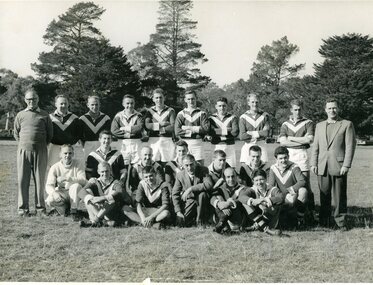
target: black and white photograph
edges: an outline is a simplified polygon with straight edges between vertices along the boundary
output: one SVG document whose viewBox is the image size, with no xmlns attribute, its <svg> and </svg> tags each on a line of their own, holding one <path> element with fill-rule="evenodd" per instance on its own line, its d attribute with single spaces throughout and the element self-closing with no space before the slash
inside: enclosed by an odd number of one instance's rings
<svg viewBox="0 0 373 285">
<path fill-rule="evenodd" d="M 373 8 L 373 1 L 137 0 L 80 1 L 76 0 L 0 1 L 0 282 L 203 283 L 368 283 L 373 282 Z"/>
</svg>

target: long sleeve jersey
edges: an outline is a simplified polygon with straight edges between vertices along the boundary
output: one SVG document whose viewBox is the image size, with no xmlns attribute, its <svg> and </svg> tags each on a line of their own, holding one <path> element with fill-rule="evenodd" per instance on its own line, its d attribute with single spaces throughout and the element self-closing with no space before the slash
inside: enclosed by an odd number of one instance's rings
<svg viewBox="0 0 373 285">
<path fill-rule="evenodd" d="M 240 140 L 250 143 L 250 142 L 254 142 L 267 139 L 268 132 L 270 128 L 269 121 L 269 117 L 268 113 L 264 112 L 259 112 L 254 116 L 248 111 L 240 116 L 239 123 L 240 136 Z M 247 131 L 256 132 L 256 136 L 247 133 Z"/>
<path fill-rule="evenodd" d="M 80 117 L 81 125 L 81 139 L 83 142 L 88 141 L 98 141 L 100 132 L 104 130 L 109 130 L 110 132 L 111 125 L 111 121 L 110 117 L 105 114 L 100 112 L 100 116 L 96 119 L 92 118 L 88 112 Z"/>
<path fill-rule="evenodd" d="M 148 207 L 153 207 L 158 208 L 165 205 L 168 207 L 170 203 L 170 200 L 169 185 L 166 183 L 157 184 L 157 186 L 153 188 L 148 185 L 144 180 L 141 180 L 138 187 L 136 194 L 136 202 L 138 203 L 143 207 L 150 208 Z"/>
<path fill-rule="evenodd" d="M 89 178 L 94 177 L 98 178 L 99 176 L 98 171 L 97 173 L 98 166 L 100 162 L 108 162 L 111 167 L 117 157 L 121 155 L 120 151 L 115 150 L 111 150 L 107 153 L 105 154 L 98 148 L 97 150 L 90 153 L 87 158 L 86 163 L 86 168 L 85 170 L 87 179 L 91 179 Z"/>
<path fill-rule="evenodd" d="M 270 201 L 273 206 L 277 205 L 281 205 L 283 203 L 285 195 L 284 194 L 278 187 L 270 187 L 267 185 L 265 190 L 261 190 L 254 186 L 250 188 L 249 187 L 249 192 L 248 194 L 250 198 L 247 200 L 246 204 L 250 206 L 252 205 L 252 201 L 253 199 L 264 198 L 269 198 Z"/>
<path fill-rule="evenodd" d="M 149 108 L 146 114 L 145 119 L 145 126 L 148 131 L 149 137 L 171 137 L 173 136 L 175 121 L 175 111 L 173 108 L 166 106 L 159 112 L 157 110 L 155 106 Z M 161 123 L 164 126 L 160 126 Z"/>
<path fill-rule="evenodd" d="M 304 118 L 302 118 L 295 122 L 290 116 L 289 120 L 285 121 L 281 126 L 279 137 L 286 137 L 290 136 L 297 137 L 303 137 L 307 135 L 312 136 L 314 136 L 314 124 L 311 120 Z M 302 145 L 289 147 L 287 148 L 302 149 L 307 149 L 311 146 L 308 144 L 304 144 Z"/>
<path fill-rule="evenodd" d="M 306 179 L 297 165 L 291 162 L 290 161 L 288 165 L 282 172 L 279 167 L 275 164 L 270 167 L 270 171 L 268 181 L 269 187 L 277 187 L 284 193 L 288 193 L 290 189 L 297 193 L 300 188 L 306 186 Z"/>
<path fill-rule="evenodd" d="M 78 117 L 73 113 L 69 112 L 64 116 L 56 111 L 49 115 L 53 124 L 53 137 L 51 143 L 57 145 L 61 145 L 68 144 L 73 145 L 78 142 L 81 137 L 80 121 Z"/>
<path fill-rule="evenodd" d="M 205 112 L 197 108 L 190 112 L 186 109 L 184 109 L 177 114 L 175 122 L 175 136 L 185 139 L 202 139 L 208 133 L 209 129 L 209 122 L 207 116 Z M 186 129 L 186 127 L 191 127 L 194 129 L 191 131 Z"/>
<path fill-rule="evenodd" d="M 264 170 L 268 177 L 269 172 L 269 168 L 270 168 L 268 164 L 261 162 L 257 168 L 253 168 L 249 165 L 245 163 L 242 163 L 240 168 L 239 171 L 239 176 L 241 180 L 241 183 L 249 187 L 251 187 L 253 184 L 253 174 L 255 170 L 260 169 Z"/>
<path fill-rule="evenodd" d="M 226 144 L 230 145 L 235 143 L 235 137 L 237 137 L 239 133 L 239 125 L 237 117 L 231 114 L 226 114 L 223 119 L 220 119 L 217 112 L 209 117 L 209 121 L 210 125 L 209 134 L 212 138 L 211 143 L 214 144 Z"/>
<path fill-rule="evenodd" d="M 248 199 L 250 198 L 249 194 L 250 192 L 249 188 L 244 185 L 238 183 L 235 187 L 231 188 L 224 184 L 219 188 L 215 189 L 211 194 L 210 203 L 214 208 L 218 208 L 218 202 L 226 201 L 229 199 L 233 200 L 235 203 L 239 202 L 243 204 L 247 203 Z"/>
<path fill-rule="evenodd" d="M 142 114 L 136 111 L 132 115 L 128 116 L 122 111 L 116 114 L 112 122 L 111 127 L 111 133 L 119 139 L 140 139 L 142 136 L 142 131 L 144 127 L 144 120 Z"/>
</svg>

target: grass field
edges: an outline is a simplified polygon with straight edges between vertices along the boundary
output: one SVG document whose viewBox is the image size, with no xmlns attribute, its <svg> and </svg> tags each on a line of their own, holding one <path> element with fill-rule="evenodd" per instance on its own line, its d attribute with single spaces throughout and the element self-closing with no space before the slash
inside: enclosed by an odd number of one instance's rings
<svg viewBox="0 0 373 285">
<path fill-rule="evenodd" d="M 373 197 L 373 147 L 358 147 L 348 183 L 348 200 L 351 223 L 356 227 L 347 232 L 343 232 L 320 228 L 315 228 L 309 231 L 286 231 L 284 237 L 271 237 L 261 233 L 248 233 L 232 236 L 223 236 L 213 233 L 211 228 L 200 230 L 195 228 L 162 230 L 144 229 L 140 227 L 118 228 L 81 229 L 67 217 L 40 217 L 18 218 L 16 208 L 17 185 L 16 178 L 16 146 L 11 143 L 0 142 L 0 281 L 49 281 L 62 282 L 66 281 L 87 282 L 140 282 L 147 278 L 155 282 L 201 282 L 205 281 L 222 282 L 373 282 L 373 232 L 371 228 Z M 312 184 L 318 204 L 316 179 L 312 175 Z M 271 152 L 276 145 L 269 145 Z"/>
</svg>

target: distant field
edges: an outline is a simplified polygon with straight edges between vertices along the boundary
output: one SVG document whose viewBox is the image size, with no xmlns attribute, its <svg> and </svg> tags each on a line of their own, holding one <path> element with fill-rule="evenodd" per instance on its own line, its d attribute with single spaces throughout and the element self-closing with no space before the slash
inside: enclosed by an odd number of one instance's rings
<svg viewBox="0 0 373 285">
<path fill-rule="evenodd" d="M 13 142 L 0 142 L 0 281 L 111 282 L 140 282 L 147 278 L 155 282 L 201 282 L 205 281 L 218 282 L 373 282 L 373 235 L 371 217 L 373 213 L 373 147 L 358 147 L 348 182 L 348 199 L 350 219 L 355 228 L 348 232 L 342 232 L 321 228 L 315 228 L 309 231 L 286 231 L 284 237 L 276 238 L 260 233 L 247 233 L 234 236 L 221 236 L 212 232 L 212 228 L 200 230 L 194 228 L 190 229 L 149 230 L 138 227 L 122 228 L 79 229 L 78 225 L 66 217 L 44 217 L 18 218 L 16 208 L 17 183 L 16 178 L 16 147 Z M 312 176 L 312 185 L 318 204 L 319 198 L 315 176 Z M 269 153 L 273 153 L 273 149 L 278 144 L 269 144 Z M 33 190 L 29 201 L 33 201 Z"/>
</svg>

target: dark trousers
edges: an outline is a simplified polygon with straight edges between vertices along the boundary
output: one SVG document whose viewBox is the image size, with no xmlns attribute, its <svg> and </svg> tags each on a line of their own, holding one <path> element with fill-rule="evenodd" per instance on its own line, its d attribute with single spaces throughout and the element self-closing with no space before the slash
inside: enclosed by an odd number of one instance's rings
<svg viewBox="0 0 373 285">
<path fill-rule="evenodd" d="M 320 214 L 319 218 L 321 226 L 326 226 L 330 225 L 330 218 L 332 210 L 331 206 L 332 198 L 335 208 L 333 216 L 336 223 L 339 227 L 345 226 L 345 217 L 347 213 L 347 175 L 339 176 L 335 176 L 329 175 L 327 171 L 324 175 L 318 177 L 318 183 L 320 191 Z"/>
<path fill-rule="evenodd" d="M 207 223 L 208 215 L 210 206 L 208 196 L 206 192 L 202 192 L 198 193 L 194 193 L 194 197 L 192 198 L 188 198 L 184 203 L 182 200 L 182 207 L 184 210 L 185 226 L 191 226 L 196 223 L 198 224 L 199 222 L 203 223 Z"/>
<path fill-rule="evenodd" d="M 215 208 L 215 212 L 217 217 L 218 217 L 219 221 L 224 223 L 229 221 L 230 223 L 229 224 L 232 229 L 233 226 L 232 230 L 236 230 L 243 225 L 243 224 L 247 219 L 245 210 L 241 204 L 237 202 L 237 207 L 234 209 L 230 209 L 231 213 L 229 216 L 225 215 L 223 211 L 217 208 Z"/>
</svg>

